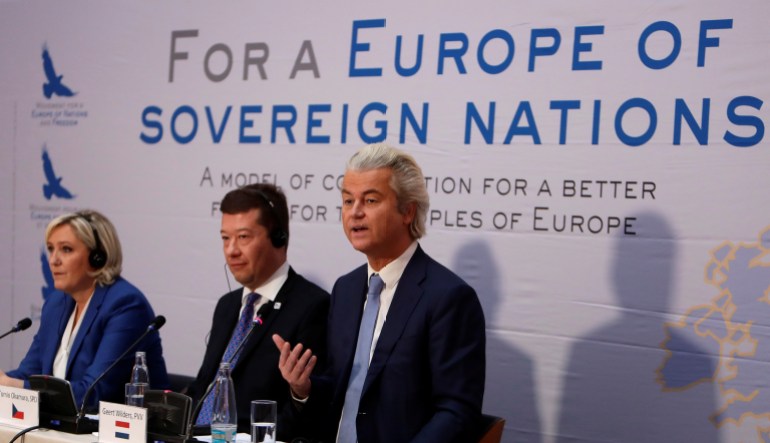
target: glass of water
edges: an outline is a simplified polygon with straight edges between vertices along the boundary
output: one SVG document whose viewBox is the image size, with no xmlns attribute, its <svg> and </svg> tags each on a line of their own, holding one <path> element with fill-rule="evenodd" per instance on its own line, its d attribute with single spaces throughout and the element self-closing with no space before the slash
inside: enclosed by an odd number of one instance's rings
<svg viewBox="0 0 770 443">
<path fill-rule="evenodd" d="M 276 438 L 277 405 L 275 401 L 269 400 L 253 400 L 251 403 L 251 443 L 276 443 Z"/>
<path fill-rule="evenodd" d="M 146 383 L 126 383 L 125 388 L 125 397 L 126 405 L 132 406 L 143 407 L 143 402 L 145 391 L 149 389 L 149 385 Z"/>
</svg>

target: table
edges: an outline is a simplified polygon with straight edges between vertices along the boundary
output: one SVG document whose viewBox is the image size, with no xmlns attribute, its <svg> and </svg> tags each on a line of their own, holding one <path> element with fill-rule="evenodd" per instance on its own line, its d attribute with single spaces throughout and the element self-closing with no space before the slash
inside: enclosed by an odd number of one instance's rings
<svg viewBox="0 0 770 443">
<path fill-rule="evenodd" d="M 98 437 L 90 434 L 83 434 L 79 435 L 66 433 L 58 431 L 43 429 L 37 429 L 27 433 L 16 441 L 18 443 L 93 443 L 98 441 Z M 7 442 L 23 429 L 15 428 L 5 425 L 0 425 L 0 441 Z"/>
<path fill-rule="evenodd" d="M 15 442 L 20 443 L 98 443 L 98 437 L 90 434 L 71 434 L 58 431 L 43 429 L 38 429 L 29 432 Z M 0 424 L 0 442 L 9 442 L 11 438 L 23 429 Z M 250 442 L 250 434 L 237 434 L 237 443 Z M 210 436 L 198 436 L 197 439 L 204 441 L 210 441 Z"/>
</svg>

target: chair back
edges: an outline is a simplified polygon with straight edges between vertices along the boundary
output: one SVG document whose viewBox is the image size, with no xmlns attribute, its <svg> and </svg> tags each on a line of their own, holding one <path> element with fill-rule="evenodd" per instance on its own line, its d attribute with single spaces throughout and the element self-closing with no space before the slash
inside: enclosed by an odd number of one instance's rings
<svg viewBox="0 0 770 443">
<path fill-rule="evenodd" d="M 479 427 L 479 436 L 478 443 L 500 443 L 504 427 L 505 422 L 504 418 L 483 414 L 481 420 Z"/>
<path fill-rule="evenodd" d="M 195 377 L 190 376 L 181 374 L 169 373 L 168 375 L 169 385 L 169 389 L 174 392 L 185 394 L 190 384 L 195 381 Z"/>
</svg>

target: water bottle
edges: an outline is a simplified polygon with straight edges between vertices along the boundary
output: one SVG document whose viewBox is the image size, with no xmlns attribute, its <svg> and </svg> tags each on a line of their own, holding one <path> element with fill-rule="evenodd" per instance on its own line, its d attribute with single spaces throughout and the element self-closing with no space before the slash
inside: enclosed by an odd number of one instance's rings
<svg viewBox="0 0 770 443">
<path fill-rule="evenodd" d="M 211 425 L 212 443 L 231 443 L 235 441 L 237 425 L 237 417 L 236 402 L 234 384 L 230 375 L 230 363 L 226 362 L 221 362 L 215 381 L 215 385 L 212 393 L 213 399 Z"/>
<path fill-rule="evenodd" d="M 146 362 L 146 357 L 145 352 L 139 351 L 135 353 L 135 362 L 132 370 L 131 377 L 131 383 L 135 384 L 140 383 L 144 383 L 149 385 L 149 375 L 148 368 Z"/>
</svg>

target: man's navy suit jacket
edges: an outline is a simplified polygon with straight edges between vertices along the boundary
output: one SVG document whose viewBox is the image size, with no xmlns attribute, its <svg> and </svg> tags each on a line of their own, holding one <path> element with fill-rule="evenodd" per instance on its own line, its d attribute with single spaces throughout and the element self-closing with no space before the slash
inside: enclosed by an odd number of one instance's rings
<svg viewBox="0 0 770 443">
<path fill-rule="evenodd" d="M 474 435 L 481 412 L 485 379 L 485 326 L 483 313 L 475 291 L 455 274 L 428 256 L 418 247 L 399 281 L 387 317 L 376 345 L 364 385 L 357 418 L 358 443 L 435 443 L 468 442 L 469 435 Z M 356 345 L 359 326 L 367 291 L 367 266 L 363 265 L 337 280 L 332 292 L 328 328 L 328 365 L 323 375 L 312 377 L 310 398 L 301 413 L 323 418 L 313 424 L 320 429 L 320 440 L 329 443 L 335 442 Z"/>
</svg>

